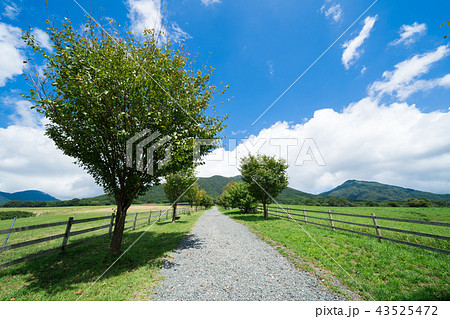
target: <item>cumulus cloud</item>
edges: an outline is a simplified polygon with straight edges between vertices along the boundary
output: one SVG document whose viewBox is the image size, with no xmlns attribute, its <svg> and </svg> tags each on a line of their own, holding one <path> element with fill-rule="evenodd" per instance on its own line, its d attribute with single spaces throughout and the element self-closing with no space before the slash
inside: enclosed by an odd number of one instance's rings
<svg viewBox="0 0 450 319">
<path fill-rule="evenodd" d="M 408 45 L 414 43 L 418 38 L 426 33 L 427 29 L 427 27 L 425 23 L 419 24 L 415 22 L 411 25 L 402 25 L 400 28 L 399 32 L 400 38 L 390 43 L 392 45 L 396 45 L 401 44 Z"/>
<path fill-rule="evenodd" d="M 447 46 L 440 46 L 435 50 L 416 55 L 409 59 L 401 62 L 395 65 L 395 70 L 391 71 L 385 71 L 383 74 L 383 80 L 374 82 L 369 88 L 369 91 L 372 96 L 376 95 L 381 96 L 385 94 L 394 95 L 403 101 L 413 93 L 422 90 L 427 90 L 439 86 L 448 87 L 448 75 L 438 79 L 423 81 L 417 81 L 421 76 L 429 72 L 430 68 L 437 62 L 446 57 L 450 54 L 450 48 Z"/>
<path fill-rule="evenodd" d="M 23 67 L 23 62 L 26 58 L 22 49 L 26 44 L 21 40 L 21 29 L 8 24 L 2 23 L 0 21 L 0 50 L 2 57 L 0 60 L 0 87 L 5 85 L 7 81 L 12 79 L 13 77 L 22 73 Z"/>
<path fill-rule="evenodd" d="M 327 18 L 330 17 L 334 22 L 338 22 L 342 20 L 342 17 L 343 11 L 339 3 L 335 3 L 330 1 L 331 0 L 326 0 L 324 4 L 322 6 L 320 10 L 320 12 L 324 14 Z"/>
<path fill-rule="evenodd" d="M 376 99 L 368 97 L 350 105 L 341 112 L 337 112 L 331 109 L 321 109 L 316 111 L 313 117 L 303 124 L 291 125 L 285 122 L 279 122 L 253 136 L 246 140 L 237 140 L 237 146 L 233 151 L 217 150 L 205 158 L 206 164 L 199 168 L 199 176 L 211 176 L 217 174 L 232 176 L 239 174 L 238 167 L 239 160 L 250 152 L 278 156 L 288 160 L 289 167 L 288 171 L 290 187 L 314 193 L 319 193 L 330 189 L 349 179 L 373 180 L 385 183 L 437 192 L 447 192 L 450 187 L 450 140 L 445 137 L 450 135 L 450 112 L 423 113 L 416 106 L 404 103 L 382 104 Z"/>
<path fill-rule="evenodd" d="M 13 20 L 20 14 L 21 8 L 18 7 L 16 3 L 7 0 L 7 1 L 4 2 L 4 11 L 2 14 L 2 15 L 7 17 L 12 20 Z"/>
<path fill-rule="evenodd" d="M 36 36 L 35 37 L 35 38 L 42 48 L 46 49 L 51 52 L 53 51 L 52 45 L 49 35 L 44 31 L 38 28 L 34 28 L 32 31 L 32 35 Z"/>
<path fill-rule="evenodd" d="M 206 6 L 209 6 L 213 4 L 220 3 L 221 3 L 221 0 L 201 0 L 202 4 Z"/>
<path fill-rule="evenodd" d="M 33 189 L 44 191 L 60 199 L 68 199 L 76 197 L 86 197 L 102 194 L 101 190 L 84 170 L 73 163 L 74 159 L 67 156 L 57 149 L 52 140 L 45 136 L 43 124 L 45 121 L 34 111 L 30 109 L 29 101 L 9 99 L 3 102 L 15 105 L 16 111 L 10 118 L 16 123 L 5 128 L 0 128 L 0 190 L 10 192 Z"/>
<path fill-rule="evenodd" d="M 365 19 L 363 27 L 359 34 L 355 38 L 344 43 L 343 48 L 345 48 L 343 52 L 342 58 L 342 62 L 344 65 L 345 69 L 349 69 L 350 65 L 353 63 L 360 57 L 361 53 L 360 49 L 364 42 L 370 35 L 370 33 L 377 19 L 377 16 L 371 17 L 370 16 Z"/>
<path fill-rule="evenodd" d="M 165 25 L 165 19 L 161 10 L 161 0 L 127 0 L 126 4 L 128 8 L 128 12 L 127 16 L 131 22 L 131 30 L 137 34 L 142 35 L 143 30 L 152 29 L 157 33 L 161 33 L 160 38 L 162 42 L 166 42 L 168 39 L 176 42 L 182 41 L 181 40 L 190 38 L 189 34 L 183 31 L 176 23 L 172 23 L 170 29 L 167 29 Z"/>
</svg>

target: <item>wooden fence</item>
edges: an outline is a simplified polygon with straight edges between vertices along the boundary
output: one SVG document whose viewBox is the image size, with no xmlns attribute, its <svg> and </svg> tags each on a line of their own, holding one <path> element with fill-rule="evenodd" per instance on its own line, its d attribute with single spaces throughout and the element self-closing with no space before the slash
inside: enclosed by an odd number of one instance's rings
<svg viewBox="0 0 450 319">
<path fill-rule="evenodd" d="M 0 235 L 21 232 L 25 231 L 55 227 L 65 225 L 66 227 L 64 233 L 17 243 L 11 245 L 0 247 L 0 253 L 6 251 L 63 238 L 62 239 L 61 245 L 55 248 L 43 251 L 0 264 L 0 269 L 56 252 L 66 250 L 66 249 L 90 242 L 100 238 L 112 235 L 115 218 L 115 212 L 112 215 L 99 217 L 80 219 L 75 219 L 71 217 L 66 221 L 20 227 L 0 230 Z M 124 231 L 132 229 L 158 221 L 172 218 L 172 211 L 168 209 L 165 211 L 159 211 L 144 213 L 139 213 L 127 214 Z M 103 229 L 107 229 L 106 233 L 68 244 L 69 238 L 79 235 Z M 75 231 L 71 230 L 73 225 L 93 222 L 104 220 L 104 225 Z M 177 216 L 188 213 L 188 209 L 177 209 Z M 144 221 L 140 223 L 137 222 Z"/>
<path fill-rule="evenodd" d="M 446 254 L 450 254 L 450 250 L 436 247 L 433 247 L 418 243 L 389 237 L 382 235 L 382 230 L 391 232 L 423 237 L 432 238 L 441 241 L 449 241 L 450 237 L 447 236 L 391 227 L 383 226 L 379 224 L 379 220 L 413 224 L 417 224 L 428 225 L 434 227 L 438 227 L 449 230 L 450 223 L 407 219 L 388 217 L 377 216 L 373 213 L 369 215 L 352 214 L 327 211 L 329 212 L 293 208 L 287 207 L 282 208 L 278 207 L 268 207 L 268 214 L 272 216 L 293 220 L 306 224 L 311 224 L 332 229 L 333 231 L 338 230 L 354 233 L 375 238 L 379 240 L 386 240 L 416 247 Z M 363 229 L 372 230 L 373 233 L 343 227 L 345 225 L 357 226 Z M 372 224 L 364 224 L 360 222 L 355 222 L 354 219 L 361 219 L 371 221 Z M 341 216 L 351 217 L 352 220 L 335 219 Z M 264 207 L 258 205 L 258 210 L 262 212 Z M 337 222 L 340 226 L 335 226 Z"/>
</svg>

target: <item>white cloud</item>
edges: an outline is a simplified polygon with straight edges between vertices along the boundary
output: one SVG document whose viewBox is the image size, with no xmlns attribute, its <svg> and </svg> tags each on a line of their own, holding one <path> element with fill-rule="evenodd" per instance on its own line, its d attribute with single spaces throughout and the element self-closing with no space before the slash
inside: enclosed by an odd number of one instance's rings
<svg viewBox="0 0 450 319">
<path fill-rule="evenodd" d="M 172 41 L 177 42 L 184 41 L 184 40 L 192 38 L 188 33 L 184 31 L 179 27 L 177 23 L 172 23 L 172 27 L 171 25 L 172 30 L 169 36 Z"/>
<path fill-rule="evenodd" d="M 274 65 L 272 61 L 270 60 L 269 59 L 266 63 L 268 67 L 270 76 L 272 77 L 274 74 Z"/>
<path fill-rule="evenodd" d="M 354 61 L 358 59 L 361 53 L 358 49 L 361 47 L 364 42 L 370 35 L 370 33 L 377 19 L 377 16 L 371 17 L 370 16 L 365 19 L 363 28 L 359 34 L 355 38 L 344 43 L 343 47 L 344 49 L 342 57 L 342 61 L 346 69 L 348 70 L 350 66 Z"/>
<path fill-rule="evenodd" d="M 411 25 L 402 25 L 399 30 L 400 38 L 390 43 L 392 45 L 396 45 L 401 44 L 408 45 L 415 42 L 419 37 L 426 33 L 427 29 L 427 27 L 425 23 L 419 24 L 415 22 Z"/>
<path fill-rule="evenodd" d="M 4 11 L 2 14 L 2 15 L 7 17 L 12 20 L 13 20 L 20 14 L 21 8 L 18 7 L 17 4 L 11 1 L 5 1 L 4 7 Z"/>
<path fill-rule="evenodd" d="M 199 168 L 199 176 L 211 176 L 219 173 L 225 176 L 233 176 L 239 174 L 237 163 L 252 149 L 253 155 L 259 148 L 259 154 L 280 155 L 279 144 L 285 143 L 286 157 L 289 165 L 288 174 L 291 187 L 305 191 L 317 193 L 331 189 L 349 179 L 372 180 L 380 182 L 436 192 L 447 192 L 450 187 L 450 141 L 447 137 L 450 133 L 450 112 L 423 113 L 413 105 L 402 103 L 396 103 L 385 105 L 372 98 L 366 98 L 345 108 L 342 112 L 326 109 L 317 110 L 312 118 L 303 124 L 290 125 L 285 122 L 278 122 L 238 145 L 234 151 L 217 150 L 206 158 L 206 164 Z M 299 155 L 304 144 L 310 137 L 314 140 L 326 164 L 322 166 L 316 164 L 312 157 L 305 156 L 306 161 L 300 167 Z"/>
<path fill-rule="evenodd" d="M 15 76 L 21 74 L 23 69 L 23 61 L 26 59 L 21 49 L 26 45 L 21 39 L 22 34 L 21 29 L 4 23 L 0 23 L 0 50 L 2 57 L 0 60 L 0 87 L 6 84 L 7 80 L 11 80 Z"/>
<path fill-rule="evenodd" d="M 129 0 L 125 3 L 127 3 L 129 12 L 127 15 L 131 21 L 132 25 L 132 31 L 142 35 L 143 30 L 149 29 L 153 29 L 157 32 L 167 32 L 163 25 L 163 17 L 161 11 L 161 0 Z"/>
<path fill-rule="evenodd" d="M 450 50 L 448 46 L 440 46 L 435 50 L 422 54 L 416 55 L 409 59 L 395 65 L 395 70 L 391 71 L 385 71 L 383 74 L 383 81 L 376 81 L 369 87 L 369 91 L 372 96 L 376 95 L 381 96 L 385 94 L 395 95 L 402 100 L 406 99 L 412 93 L 425 89 L 431 89 L 432 87 L 439 86 L 448 87 L 448 77 L 444 76 L 443 78 L 426 81 L 417 81 L 419 77 L 429 72 L 430 68 L 436 63 L 450 54 Z"/>
<path fill-rule="evenodd" d="M 49 35 L 44 31 L 38 28 L 34 28 L 32 31 L 32 35 L 36 36 L 35 37 L 35 38 L 42 48 L 46 49 L 51 52 L 53 51 L 52 45 Z"/>
<path fill-rule="evenodd" d="M 365 74 L 366 70 L 367 72 L 367 67 L 365 66 L 363 66 L 360 72 L 361 72 L 361 75 Z"/>
<path fill-rule="evenodd" d="M 221 0 L 201 0 L 202 4 L 206 6 L 213 5 L 211 4 L 221 3 Z"/>
<path fill-rule="evenodd" d="M 41 190 L 60 199 L 68 199 L 76 197 L 86 197 L 98 195 L 102 193 L 101 189 L 97 186 L 92 178 L 84 170 L 73 163 L 74 159 L 63 154 L 48 137 L 44 135 L 43 119 L 34 111 L 30 109 L 30 102 L 23 100 L 16 100 L 10 99 L 6 102 L 14 104 L 17 113 L 10 117 L 17 122 L 5 128 L 0 128 L 0 191 L 12 192 L 31 189 Z"/>
<path fill-rule="evenodd" d="M 1 99 L 2 104 L 5 105 L 14 107 L 14 112 L 8 117 L 15 125 L 29 127 L 39 127 L 42 123 L 41 118 L 37 112 L 31 109 L 32 105 L 30 101 L 19 99 L 21 100 L 7 97 Z"/>
<path fill-rule="evenodd" d="M 127 0 L 126 2 L 128 9 L 127 17 L 131 20 L 131 31 L 141 35 L 144 30 L 153 29 L 157 34 L 161 33 L 160 38 L 161 42 L 167 42 L 167 40 L 171 40 L 175 42 L 178 42 L 185 39 L 192 38 L 189 34 L 183 31 L 176 23 L 172 23 L 170 30 L 167 29 L 164 22 L 164 17 L 161 11 L 161 0 Z"/>
<path fill-rule="evenodd" d="M 342 20 L 342 17 L 343 11 L 340 5 L 341 4 L 331 3 L 330 4 L 330 0 L 327 0 L 322 6 L 320 10 L 320 12 L 324 14 L 327 18 L 330 17 L 335 21 L 333 22 L 338 22 Z"/>
</svg>

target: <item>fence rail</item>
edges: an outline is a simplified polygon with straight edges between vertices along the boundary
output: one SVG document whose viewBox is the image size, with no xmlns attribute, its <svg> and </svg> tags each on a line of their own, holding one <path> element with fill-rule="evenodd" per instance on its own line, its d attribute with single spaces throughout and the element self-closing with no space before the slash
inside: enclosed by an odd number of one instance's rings
<svg viewBox="0 0 450 319">
<path fill-rule="evenodd" d="M 277 207 L 268 207 L 268 214 L 275 217 L 298 221 L 304 223 L 329 228 L 334 231 L 339 230 L 379 239 L 380 241 L 385 240 L 403 244 L 433 251 L 446 254 L 450 254 L 450 250 L 394 238 L 383 236 L 381 230 L 423 237 L 431 238 L 444 241 L 449 241 L 450 237 L 443 235 L 432 234 L 423 232 L 390 227 L 379 225 L 378 221 L 380 220 L 404 223 L 426 225 L 436 227 L 450 228 L 450 223 L 429 221 L 377 216 L 373 213 L 368 215 L 341 213 L 333 212 L 329 210 L 328 212 L 287 207 L 282 209 Z M 336 216 L 343 216 L 355 218 L 360 218 L 372 221 L 373 225 L 348 220 L 336 219 Z M 337 226 L 336 223 L 338 223 L 372 229 L 376 229 L 373 233 Z M 313 221 L 310 219 L 329 222 L 329 225 Z M 316 214 L 324 214 L 325 217 L 312 216 L 311 213 Z M 258 206 L 258 211 L 263 211 L 263 206 Z"/>
<path fill-rule="evenodd" d="M 26 226 L 0 230 L 0 235 L 21 232 L 65 225 L 66 228 L 64 233 L 17 243 L 6 246 L 6 240 L 4 246 L 0 248 L 0 253 L 7 251 L 40 243 L 51 241 L 62 238 L 62 242 L 60 246 L 33 254 L 0 264 L 0 269 L 4 268 L 56 252 L 60 251 L 96 240 L 100 238 L 112 235 L 113 226 L 115 225 L 115 212 L 112 215 L 99 217 L 80 219 L 75 219 L 71 217 L 66 221 L 35 225 Z M 172 218 L 172 214 L 167 211 L 150 211 L 147 213 L 133 213 L 128 215 L 124 224 L 133 223 L 132 226 L 124 228 L 124 230 L 134 229 L 155 222 Z M 68 244 L 69 239 L 72 237 L 100 230 L 109 229 L 106 233 L 88 238 L 83 240 Z M 104 225 L 75 231 L 71 231 L 73 225 L 88 223 L 105 220 Z M 188 213 L 190 210 L 182 208 L 177 210 L 177 216 Z M 136 223 L 142 220 L 147 220 L 143 223 L 138 224 Z"/>
</svg>

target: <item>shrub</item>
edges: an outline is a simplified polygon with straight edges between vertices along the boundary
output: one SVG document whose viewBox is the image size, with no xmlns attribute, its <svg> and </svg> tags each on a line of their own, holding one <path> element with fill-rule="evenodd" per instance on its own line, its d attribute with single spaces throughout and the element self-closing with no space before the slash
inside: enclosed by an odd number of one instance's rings
<svg viewBox="0 0 450 319">
<path fill-rule="evenodd" d="M 13 219 L 16 217 L 21 218 L 32 217 L 35 215 L 31 212 L 21 211 L 3 211 L 5 212 L 0 212 L 0 220 Z"/>
</svg>

